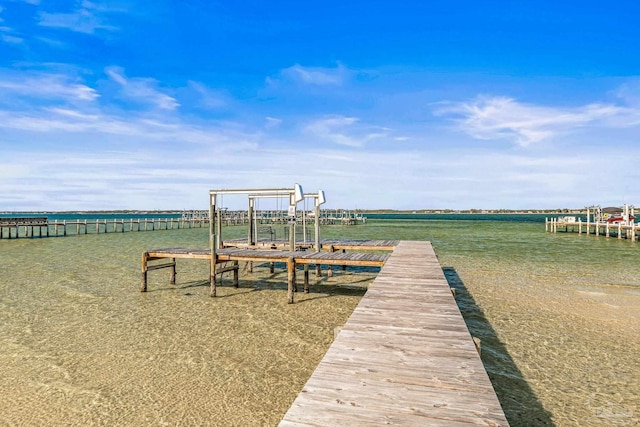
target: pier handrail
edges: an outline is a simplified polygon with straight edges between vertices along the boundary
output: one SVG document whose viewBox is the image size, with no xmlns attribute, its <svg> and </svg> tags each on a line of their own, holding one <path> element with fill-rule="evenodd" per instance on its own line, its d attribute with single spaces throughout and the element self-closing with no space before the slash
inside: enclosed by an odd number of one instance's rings
<svg viewBox="0 0 640 427">
<path fill-rule="evenodd" d="M 0 226 L 8 227 L 21 226 L 44 226 L 48 225 L 48 217 L 11 217 L 9 218 L 0 218 Z"/>
</svg>

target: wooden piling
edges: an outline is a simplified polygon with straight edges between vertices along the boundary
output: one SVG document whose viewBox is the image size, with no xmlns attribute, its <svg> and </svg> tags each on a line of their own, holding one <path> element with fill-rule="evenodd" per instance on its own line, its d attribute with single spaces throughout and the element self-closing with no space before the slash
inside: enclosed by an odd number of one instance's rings
<svg viewBox="0 0 640 427">
<path fill-rule="evenodd" d="M 142 272 L 141 279 L 141 292 L 146 292 L 147 290 L 147 258 L 148 254 L 147 252 L 143 252 L 142 257 L 141 268 Z"/>
<path fill-rule="evenodd" d="M 170 260 L 173 265 L 171 266 L 170 275 L 170 283 L 174 285 L 175 285 L 176 281 L 176 258 L 170 258 Z"/>
<path fill-rule="evenodd" d="M 305 264 L 304 267 L 304 287 L 303 291 L 305 294 L 309 293 L 309 264 Z"/>
<path fill-rule="evenodd" d="M 330 263 L 327 267 L 327 275 L 328 277 L 332 277 L 333 268 L 331 264 Z M 328 249 L 330 253 L 336 252 L 335 251 L 334 245 L 330 245 Z"/>
<path fill-rule="evenodd" d="M 238 261 L 234 261 L 233 264 L 234 267 L 233 272 L 233 284 L 235 288 L 238 288 L 239 286 L 239 263 Z"/>
<path fill-rule="evenodd" d="M 293 305 L 294 301 L 294 291 L 296 279 L 295 264 L 295 260 L 293 257 L 289 257 L 287 261 L 288 283 L 288 303 Z"/>
</svg>

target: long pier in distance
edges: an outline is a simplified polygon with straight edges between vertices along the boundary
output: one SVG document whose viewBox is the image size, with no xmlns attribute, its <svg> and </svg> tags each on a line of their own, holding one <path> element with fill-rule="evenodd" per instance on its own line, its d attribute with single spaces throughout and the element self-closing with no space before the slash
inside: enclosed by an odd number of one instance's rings
<svg viewBox="0 0 640 427">
<path fill-rule="evenodd" d="M 620 208 L 613 207 L 605 208 L 598 206 L 593 206 L 586 208 L 586 220 L 575 216 L 563 216 L 551 218 L 545 218 L 545 232 L 556 233 L 560 231 L 569 232 L 576 232 L 579 234 L 592 234 L 598 236 L 623 238 L 634 242 L 638 241 L 640 233 L 640 223 L 635 222 L 635 208 L 631 205 L 625 205 Z"/>
</svg>

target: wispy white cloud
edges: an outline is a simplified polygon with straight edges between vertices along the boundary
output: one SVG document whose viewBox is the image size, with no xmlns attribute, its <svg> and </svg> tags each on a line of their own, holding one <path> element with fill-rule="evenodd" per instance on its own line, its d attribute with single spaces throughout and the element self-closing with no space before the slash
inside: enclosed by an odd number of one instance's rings
<svg viewBox="0 0 640 427">
<path fill-rule="evenodd" d="M 0 39 L 4 42 L 8 44 L 17 45 L 24 43 L 24 38 L 22 37 L 10 27 L 4 25 L 0 25 Z M 0 24 L 1 24 L 5 21 L 1 15 L 4 10 L 0 5 Z"/>
<path fill-rule="evenodd" d="M 119 28 L 107 22 L 106 14 L 116 12 L 123 12 L 123 10 L 118 8 L 109 8 L 85 0 L 79 3 L 77 7 L 70 13 L 58 13 L 40 12 L 38 25 L 46 27 L 63 29 L 88 34 L 94 34 L 97 30 L 114 31 Z"/>
<path fill-rule="evenodd" d="M 265 127 L 270 128 L 274 128 L 280 126 L 280 125 L 283 121 L 282 119 L 271 117 L 266 117 L 265 120 L 266 120 L 266 124 Z"/>
<path fill-rule="evenodd" d="M 59 135 L 63 133 L 70 142 L 80 137 L 90 141 L 117 136 L 122 138 L 135 137 L 143 144 L 150 141 L 173 142 L 180 141 L 182 149 L 186 149 L 184 144 L 211 145 L 221 147 L 232 145 L 236 148 L 250 148 L 255 146 L 250 137 L 229 126 L 219 125 L 211 125 L 207 127 L 202 127 L 183 122 L 176 118 L 167 117 L 156 119 L 152 119 L 131 115 L 124 117 L 120 117 L 103 113 L 97 111 L 92 113 L 66 108 L 46 108 L 31 112 L 21 111 L 16 112 L 0 111 L 0 129 L 40 134 Z"/>
<path fill-rule="evenodd" d="M 229 104 L 228 96 L 220 91 L 212 89 L 199 82 L 189 81 L 187 87 L 196 92 L 199 97 L 198 102 L 199 105 L 207 109 L 218 109 L 223 108 Z"/>
<path fill-rule="evenodd" d="M 314 86 L 342 86 L 350 77 L 353 72 L 339 63 L 335 68 L 317 67 L 305 67 L 297 64 L 280 71 L 279 75 L 275 77 L 268 77 L 266 80 L 268 86 L 275 86 L 281 83 L 294 84 L 298 84 Z"/>
<path fill-rule="evenodd" d="M 628 105 L 635 108 L 640 108 L 640 77 L 636 77 L 636 78 L 628 80 L 619 86 L 615 92 L 615 95 Z"/>
<path fill-rule="evenodd" d="M 123 96 L 128 99 L 143 104 L 150 104 L 157 108 L 165 110 L 174 110 L 180 105 L 176 99 L 162 92 L 157 88 L 158 84 L 157 80 L 150 78 L 127 78 L 124 73 L 123 69 L 119 67 L 108 67 L 105 71 L 110 78 L 117 83 L 121 88 Z"/>
<path fill-rule="evenodd" d="M 99 95 L 96 90 L 66 75 L 60 74 L 36 73 L 23 72 L 19 73 L 13 72 L 8 73 L 0 73 L 0 92 L 12 97 L 26 97 L 38 99 L 59 100 L 67 102 L 86 101 L 92 101 L 99 97 Z"/>
<path fill-rule="evenodd" d="M 599 123 L 633 126 L 637 124 L 638 111 L 611 104 L 591 104 L 580 107 L 568 108 L 543 106 L 521 103 L 512 98 L 504 97 L 479 97 L 471 101 L 455 103 L 441 103 L 434 110 L 436 115 L 453 119 L 457 124 L 459 129 L 465 132 L 474 138 L 483 140 L 506 139 L 524 147 L 534 143 L 555 138 L 564 135 L 584 126 Z M 624 118 L 621 123 L 618 119 Z"/>
<path fill-rule="evenodd" d="M 5 43 L 16 45 L 19 45 L 24 43 L 24 39 L 21 37 L 16 36 L 7 34 L 2 34 L 0 37 Z"/>
<path fill-rule="evenodd" d="M 347 135 L 347 130 L 359 120 L 353 117 L 337 116 L 333 116 L 314 121 L 306 126 L 304 131 L 318 138 L 328 140 L 337 144 L 355 147 L 362 147 L 365 142 Z"/>
<path fill-rule="evenodd" d="M 381 128 L 368 125 L 362 124 L 358 118 L 338 115 L 333 115 L 312 121 L 304 127 L 304 132 L 320 140 L 326 140 L 340 145 L 360 148 L 365 146 L 370 141 L 389 136 L 389 129 Z"/>
</svg>

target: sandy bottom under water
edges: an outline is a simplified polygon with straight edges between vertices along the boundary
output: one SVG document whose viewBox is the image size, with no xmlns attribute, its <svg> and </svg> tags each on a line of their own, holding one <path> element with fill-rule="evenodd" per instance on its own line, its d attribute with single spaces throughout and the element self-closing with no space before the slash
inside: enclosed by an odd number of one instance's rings
<svg viewBox="0 0 640 427">
<path fill-rule="evenodd" d="M 139 262 L 141 250 L 189 243 L 196 238 L 185 231 L 163 233 L 109 235 L 1 242 L 0 322 L 0 426 L 192 426 L 196 425 L 247 426 L 277 425 L 333 340 L 334 328 L 345 323 L 376 274 L 375 270 L 337 272 L 332 278 L 313 276 L 311 294 L 298 293 L 295 305 L 286 304 L 286 274 L 280 267 L 272 276 L 266 265 L 242 272 L 240 288 L 232 288 L 228 276 L 215 299 L 208 297 L 206 261 L 178 261 L 178 285 L 168 285 L 168 271 L 150 272 L 148 293 L 139 293 Z M 511 426 L 640 426 L 640 293 L 636 287 L 619 283 L 634 280 L 635 274 L 612 283 L 600 283 L 599 275 L 551 266 L 521 265 L 493 258 L 490 263 L 480 257 L 466 257 L 445 248 L 438 254 L 473 335 L 482 338 L 482 357 Z"/>
<path fill-rule="evenodd" d="M 332 342 L 335 327 L 346 322 L 375 273 L 339 273 L 330 279 L 311 276 L 313 286 L 310 294 L 297 293 L 297 304 L 286 304 L 286 270 L 270 274 L 267 266 L 256 268 L 253 273 L 243 272 L 238 290 L 230 286 L 230 278 L 219 288 L 217 299 L 210 298 L 203 262 L 179 261 L 177 286 L 168 285 L 168 271 L 151 272 L 148 294 L 137 292 L 138 281 L 118 284 L 109 281 L 109 270 L 99 266 L 91 273 L 104 277 L 103 283 L 93 276 L 90 286 L 80 274 L 61 274 L 67 278 L 56 283 L 21 283 L 33 289 L 29 297 L 32 310 L 26 310 L 6 294 L 2 294 L 0 348 L 0 426 L 157 426 L 232 425 L 243 426 L 276 425 Z"/>
</svg>

